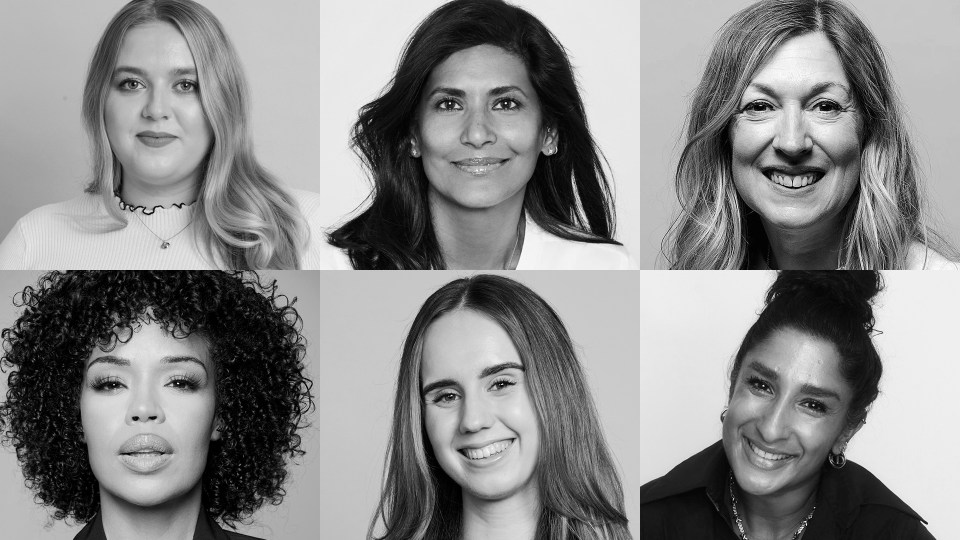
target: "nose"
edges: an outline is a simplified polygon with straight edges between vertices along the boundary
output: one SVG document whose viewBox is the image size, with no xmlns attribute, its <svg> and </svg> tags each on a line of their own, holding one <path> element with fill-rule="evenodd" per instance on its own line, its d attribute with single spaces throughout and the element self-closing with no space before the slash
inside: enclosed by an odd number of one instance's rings
<svg viewBox="0 0 960 540">
<path fill-rule="evenodd" d="M 792 157 L 797 157 L 807 154 L 812 148 L 813 144 L 808 130 L 807 121 L 802 110 L 785 110 L 779 122 L 778 131 L 774 139 L 773 146 L 781 154 Z"/>
<path fill-rule="evenodd" d="M 130 400 L 126 417 L 126 423 L 129 425 L 140 422 L 152 422 L 161 423 L 165 421 L 165 417 L 162 408 L 157 400 L 153 391 L 149 389 L 138 390 L 133 391 Z"/>
<path fill-rule="evenodd" d="M 478 109 L 466 115 L 465 120 L 466 124 L 461 135 L 461 143 L 467 145 L 479 148 L 487 144 L 491 144 L 496 142 L 497 138 L 487 111 L 482 109 Z"/>
<path fill-rule="evenodd" d="M 149 91 L 147 101 L 144 105 L 142 116 L 147 119 L 158 120 L 169 117 L 169 106 L 167 93 L 160 88 L 154 88 Z"/>
<path fill-rule="evenodd" d="M 464 397 L 460 413 L 460 425 L 459 427 L 461 434 L 477 432 L 492 426 L 494 417 L 489 403 L 481 396 L 474 395 L 472 397 L 468 395 Z"/>
<path fill-rule="evenodd" d="M 770 404 L 763 412 L 757 426 L 759 432 L 765 442 L 775 442 L 785 438 L 790 428 L 790 420 L 791 410 L 790 405 L 787 400 L 779 400 Z"/>
</svg>

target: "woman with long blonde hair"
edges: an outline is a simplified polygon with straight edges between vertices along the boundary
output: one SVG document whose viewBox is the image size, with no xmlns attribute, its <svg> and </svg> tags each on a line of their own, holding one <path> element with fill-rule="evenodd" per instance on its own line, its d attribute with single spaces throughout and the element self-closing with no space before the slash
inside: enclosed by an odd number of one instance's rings
<svg viewBox="0 0 960 540">
<path fill-rule="evenodd" d="M 311 228 L 319 202 L 317 194 L 288 190 L 256 161 L 248 126 L 248 91 L 238 56 L 219 21 L 208 9 L 191 0 L 132 0 L 115 15 L 101 37 L 90 64 L 83 93 L 83 121 L 91 143 L 93 174 L 84 196 L 39 208 L 20 219 L 0 247 L 0 268 L 180 268 L 293 269 L 317 266 L 311 259 Z"/>
<path fill-rule="evenodd" d="M 663 245 L 671 268 L 681 269 L 795 268 L 800 269 L 909 269 L 954 267 L 955 251 L 932 228 L 915 153 L 904 124 L 901 108 L 882 50 L 873 34 L 849 7 L 839 0 L 762 0 L 735 14 L 722 28 L 692 101 L 685 145 L 676 171 L 676 191 L 682 209 Z"/>
</svg>

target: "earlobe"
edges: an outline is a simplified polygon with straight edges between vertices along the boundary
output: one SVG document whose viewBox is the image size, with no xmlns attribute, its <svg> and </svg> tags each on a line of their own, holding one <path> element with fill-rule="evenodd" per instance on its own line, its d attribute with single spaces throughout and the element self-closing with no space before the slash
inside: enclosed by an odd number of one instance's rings
<svg viewBox="0 0 960 540">
<path fill-rule="evenodd" d="M 544 133 L 544 138 L 542 148 L 541 150 L 544 155 L 551 156 L 555 154 L 558 150 L 559 135 L 556 128 L 547 128 Z"/>
<path fill-rule="evenodd" d="M 221 420 L 219 418 L 215 420 L 212 432 L 211 431 L 210 441 L 217 441 L 221 440 L 222 436 L 221 431 L 223 427 Z"/>
<path fill-rule="evenodd" d="M 418 142 L 416 136 L 411 136 L 409 143 L 409 153 L 411 157 L 415 158 L 419 158 L 421 154 Z"/>
</svg>

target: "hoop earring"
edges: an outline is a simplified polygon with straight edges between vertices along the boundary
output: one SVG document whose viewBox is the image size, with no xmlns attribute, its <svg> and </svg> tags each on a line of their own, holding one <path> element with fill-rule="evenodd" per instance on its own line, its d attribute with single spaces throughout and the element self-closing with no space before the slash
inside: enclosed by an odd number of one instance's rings
<svg viewBox="0 0 960 540">
<path fill-rule="evenodd" d="M 831 452 L 828 456 L 828 461 L 832 467 L 836 469 L 840 469 L 844 467 L 846 463 L 846 460 L 844 452 L 840 452 L 839 454 L 835 454 Z"/>
<path fill-rule="evenodd" d="M 721 423 L 723 423 L 725 421 L 725 417 L 727 413 L 728 409 L 729 408 L 724 408 L 720 416 Z"/>
</svg>

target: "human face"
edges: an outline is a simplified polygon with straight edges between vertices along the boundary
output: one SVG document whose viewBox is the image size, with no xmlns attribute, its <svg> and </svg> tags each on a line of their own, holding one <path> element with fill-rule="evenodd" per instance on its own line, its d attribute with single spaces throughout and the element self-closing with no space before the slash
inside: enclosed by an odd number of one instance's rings
<svg viewBox="0 0 960 540">
<path fill-rule="evenodd" d="M 747 205 L 759 214 L 766 223 L 781 229 L 804 229 L 816 224 L 837 223 L 859 182 L 861 149 L 860 138 L 861 126 L 850 84 L 835 50 L 823 33 L 809 33 L 786 41 L 758 71 L 741 98 L 740 109 L 729 129 L 732 142 L 732 175 L 737 190 Z"/>
<path fill-rule="evenodd" d="M 853 393 L 839 373 L 840 356 L 832 343 L 793 329 L 783 329 L 777 331 L 745 355 L 723 423 L 723 444 L 740 489 L 755 496 L 777 495 L 814 489 L 829 452 L 840 452 L 855 430 L 847 430 L 846 416 Z"/>
<path fill-rule="evenodd" d="M 424 419 L 430 444 L 441 467 L 461 488 L 464 496 L 486 501 L 503 500 L 518 496 L 536 500 L 535 472 L 539 449 L 538 423 L 526 383 L 524 366 L 508 334 L 490 318 L 471 310 L 461 309 L 442 316 L 431 324 L 424 337 L 421 373 Z"/>
<path fill-rule="evenodd" d="M 154 506 L 183 497 L 199 486 L 206 462 L 210 441 L 221 438 L 215 427 L 215 392 L 214 367 L 205 341 L 195 334 L 183 339 L 173 338 L 161 324 L 143 323 L 128 342 L 119 344 L 109 353 L 95 347 L 86 364 L 80 403 L 82 425 L 92 470 L 100 485 L 101 497 L 107 496 L 143 507 Z"/>
<path fill-rule="evenodd" d="M 150 22 L 129 29 L 123 39 L 104 109 L 104 120 L 112 151 L 122 165 L 124 189 L 133 188 L 139 191 L 167 194 L 172 191 L 195 191 L 201 165 L 211 146 L 213 135 L 200 101 L 197 70 L 188 44 L 178 29 L 168 22 Z"/>
<path fill-rule="evenodd" d="M 522 60 L 501 48 L 489 45 L 481 45 L 459 51 L 451 55 L 434 69 L 427 80 L 419 108 L 413 143 L 414 154 L 420 152 L 432 203 L 467 209 L 484 209 L 494 207 L 506 201 L 522 202 L 525 186 L 532 176 L 540 153 L 556 147 L 556 132 L 543 127 L 539 101 Z"/>
</svg>

